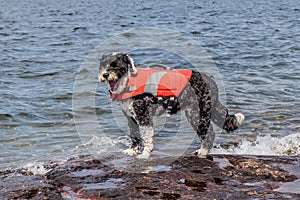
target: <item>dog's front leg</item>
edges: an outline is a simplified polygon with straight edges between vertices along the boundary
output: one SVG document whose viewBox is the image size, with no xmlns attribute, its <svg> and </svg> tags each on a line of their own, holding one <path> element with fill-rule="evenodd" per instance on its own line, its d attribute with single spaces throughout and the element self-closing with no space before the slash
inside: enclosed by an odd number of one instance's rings
<svg viewBox="0 0 300 200">
<path fill-rule="evenodd" d="M 131 147 L 123 151 L 124 154 L 131 156 L 136 156 L 140 148 L 141 142 L 140 132 L 139 127 L 136 121 L 132 120 L 134 119 L 129 116 L 126 116 L 128 121 L 128 125 L 130 130 L 130 134 L 131 142 L 132 142 Z"/>
<path fill-rule="evenodd" d="M 143 144 L 143 149 L 141 154 L 136 157 L 139 159 L 147 159 L 149 158 L 154 146 L 153 143 L 153 137 L 154 133 L 153 126 L 152 105 L 152 100 L 150 97 L 146 96 L 140 99 L 136 99 L 132 104 L 133 112 L 133 117 L 139 126 L 140 133 L 141 137 L 141 140 Z"/>
<path fill-rule="evenodd" d="M 150 153 L 151 153 L 154 147 L 153 142 L 153 137 L 154 133 L 153 128 L 152 126 L 141 126 L 140 129 L 141 134 L 142 138 L 142 139 L 144 146 L 143 150 L 141 154 L 136 157 L 139 159 L 148 159 L 150 157 Z"/>
</svg>

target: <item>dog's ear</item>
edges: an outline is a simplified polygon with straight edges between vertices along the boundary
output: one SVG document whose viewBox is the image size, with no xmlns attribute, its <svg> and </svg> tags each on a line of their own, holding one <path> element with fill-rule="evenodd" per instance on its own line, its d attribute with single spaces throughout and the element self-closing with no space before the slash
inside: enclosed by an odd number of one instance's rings
<svg viewBox="0 0 300 200">
<path fill-rule="evenodd" d="M 125 62 L 127 63 L 130 69 L 131 74 L 136 74 L 137 72 L 137 70 L 134 64 L 134 62 L 133 58 L 132 58 L 127 54 L 122 55 L 125 57 L 123 57 L 124 61 Z"/>
<path fill-rule="evenodd" d="M 105 61 L 108 57 L 110 55 L 103 54 L 102 57 L 99 62 L 99 70 L 103 69 L 104 67 L 105 69 Z"/>
</svg>

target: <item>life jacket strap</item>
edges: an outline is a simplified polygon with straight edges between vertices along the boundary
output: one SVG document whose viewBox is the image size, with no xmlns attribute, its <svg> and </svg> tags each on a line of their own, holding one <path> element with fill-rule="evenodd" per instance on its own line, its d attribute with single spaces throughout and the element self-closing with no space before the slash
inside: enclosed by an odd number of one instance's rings
<svg viewBox="0 0 300 200">
<path fill-rule="evenodd" d="M 174 97 L 170 97 L 170 99 L 168 101 L 166 112 L 166 116 L 169 118 L 171 114 L 172 109 L 174 105 L 175 99 Z"/>
</svg>

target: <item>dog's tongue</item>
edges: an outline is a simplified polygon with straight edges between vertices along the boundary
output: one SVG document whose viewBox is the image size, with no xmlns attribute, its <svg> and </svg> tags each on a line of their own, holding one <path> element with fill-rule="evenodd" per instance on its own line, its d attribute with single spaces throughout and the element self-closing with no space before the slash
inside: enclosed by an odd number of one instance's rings
<svg viewBox="0 0 300 200">
<path fill-rule="evenodd" d="M 115 88 L 117 84 L 117 81 L 111 81 L 109 82 L 111 90 L 115 90 L 117 88 Z"/>
</svg>

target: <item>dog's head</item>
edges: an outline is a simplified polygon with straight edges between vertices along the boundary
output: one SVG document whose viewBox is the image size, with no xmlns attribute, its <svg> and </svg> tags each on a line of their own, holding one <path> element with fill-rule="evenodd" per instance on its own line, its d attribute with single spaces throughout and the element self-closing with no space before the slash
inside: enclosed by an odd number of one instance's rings
<svg viewBox="0 0 300 200">
<path fill-rule="evenodd" d="M 137 73 L 137 69 L 135 67 L 133 59 L 128 55 L 127 54 L 119 53 L 112 53 L 107 55 L 103 55 L 103 56 L 100 62 L 99 72 L 99 81 L 102 82 L 107 82 L 109 91 L 113 94 L 118 94 L 122 92 L 125 88 L 128 80 L 131 74 L 135 74 Z"/>
</svg>

